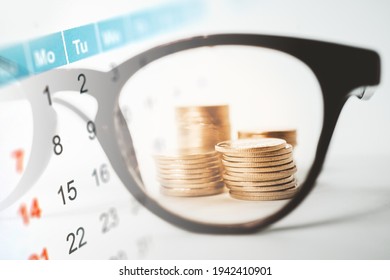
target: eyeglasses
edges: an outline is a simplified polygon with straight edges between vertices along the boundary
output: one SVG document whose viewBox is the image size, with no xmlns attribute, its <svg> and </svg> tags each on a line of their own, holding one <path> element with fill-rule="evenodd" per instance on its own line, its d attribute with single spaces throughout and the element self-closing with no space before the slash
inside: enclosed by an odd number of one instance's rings
<svg viewBox="0 0 390 280">
<path fill-rule="evenodd" d="M 15 85 L 2 100 L 28 98 L 33 117 L 33 135 L 31 152 L 26 170 L 14 189 L 0 204 L 3 209 L 17 200 L 42 174 L 52 156 L 60 156 L 64 148 L 61 137 L 56 131 L 56 115 L 52 102 L 61 102 L 80 116 L 91 140 L 98 140 L 116 174 L 125 187 L 142 205 L 161 218 L 177 226 L 194 232 L 213 233 L 247 233 L 261 230 L 283 218 L 296 208 L 311 191 L 321 170 L 334 128 L 343 106 L 350 96 L 356 96 L 361 99 L 369 99 L 380 79 L 380 59 L 377 53 L 369 50 L 336 44 L 296 38 L 246 34 L 219 34 L 186 39 L 153 48 L 131 58 L 107 72 L 84 69 L 57 69 L 24 81 L 22 86 L 35 94 L 24 95 Z M 71 91 L 94 97 L 98 105 L 97 113 L 92 118 L 72 104 L 57 98 L 58 93 Z"/>
</svg>

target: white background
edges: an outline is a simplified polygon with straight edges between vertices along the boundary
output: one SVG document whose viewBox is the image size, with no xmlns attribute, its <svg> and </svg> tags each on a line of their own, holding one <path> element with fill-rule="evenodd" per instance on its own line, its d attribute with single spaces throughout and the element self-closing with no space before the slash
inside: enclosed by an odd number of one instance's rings
<svg viewBox="0 0 390 280">
<path fill-rule="evenodd" d="M 145 230 L 150 238 L 144 258 L 195 258 L 206 259 L 211 258 L 248 259 L 252 258 L 267 259 L 365 259 L 390 258 L 390 183 L 388 177 L 390 154 L 390 91 L 388 66 L 390 62 L 390 36 L 388 30 L 390 5 L 388 1 L 308 1 L 212 1 L 216 17 L 214 22 L 191 33 L 230 32 L 251 32 L 305 37 L 371 48 L 379 52 L 382 62 L 381 84 L 372 99 L 366 102 L 355 99 L 349 101 L 342 114 L 334 135 L 324 171 L 319 179 L 317 189 L 311 196 L 296 212 L 267 232 L 248 236 L 211 236 L 188 233 L 167 225 L 151 215 L 147 215 Z M 15 42 L 66 29 L 121 14 L 132 9 L 145 1 L 3 1 L 0 22 L 0 44 Z"/>
</svg>

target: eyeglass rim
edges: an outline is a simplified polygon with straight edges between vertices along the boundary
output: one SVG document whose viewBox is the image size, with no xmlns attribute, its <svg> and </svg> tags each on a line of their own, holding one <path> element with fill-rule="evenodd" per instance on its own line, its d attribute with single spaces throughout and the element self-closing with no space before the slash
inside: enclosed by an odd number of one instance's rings
<svg viewBox="0 0 390 280">
<path fill-rule="evenodd" d="M 324 102 L 324 114 L 323 125 L 317 148 L 316 157 L 306 179 L 303 183 L 298 194 L 276 213 L 265 218 L 246 223 L 234 224 L 209 224 L 190 220 L 171 212 L 146 194 L 142 189 L 140 182 L 136 180 L 136 174 L 123 178 L 119 176 L 123 183 L 130 192 L 142 205 L 161 218 L 181 228 L 195 232 L 220 234 L 245 233 L 258 231 L 265 228 L 286 216 L 302 202 L 312 189 L 322 167 L 331 138 L 334 129 L 343 106 L 353 90 L 362 86 L 374 86 L 379 84 L 380 76 L 380 62 L 379 55 L 374 51 L 337 44 L 298 38 L 255 34 L 213 34 L 215 35 L 193 37 L 173 42 L 153 48 L 131 58 L 111 70 L 127 74 L 124 79 L 114 80 L 112 86 L 117 89 L 118 94 L 116 102 L 109 104 L 105 103 L 104 114 L 99 108 L 96 120 L 96 124 L 100 132 L 98 138 L 104 150 L 114 151 L 122 157 L 123 162 L 118 164 L 112 158 L 117 160 L 118 156 L 110 157 L 110 153 L 106 153 L 117 174 L 119 169 L 123 169 L 124 165 L 128 167 L 121 151 L 120 141 L 132 140 L 130 133 L 127 128 L 128 135 L 124 135 L 122 130 L 118 128 L 118 122 L 126 122 L 119 108 L 119 93 L 125 82 L 146 65 L 162 57 L 181 51 L 205 46 L 228 45 L 257 46 L 281 51 L 292 55 L 302 61 L 312 69 L 320 84 Z M 79 69 L 61 69 L 71 76 L 77 75 L 81 72 L 107 74 L 103 72 Z M 95 96 L 100 104 L 104 92 Z M 341 81 L 338 75 L 344 75 Z M 117 135 L 116 139 L 112 139 L 112 135 Z M 350 74 L 346 76 L 345 71 Z"/>
<path fill-rule="evenodd" d="M 307 177 L 300 188 L 298 194 L 276 213 L 265 218 L 246 223 L 225 225 L 213 224 L 208 224 L 190 220 L 172 213 L 173 217 L 167 219 L 167 215 L 162 215 L 157 202 L 152 203 L 150 196 L 139 200 L 151 211 L 166 220 L 178 226 L 191 231 L 206 233 L 228 233 L 246 233 L 259 231 L 278 221 L 293 211 L 307 196 L 312 190 L 323 165 L 332 135 L 342 108 L 354 89 L 364 86 L 373 86 L 379 84 L 380 74 L 380 62 L 379 55 L 373 51 L 369 50 L 331 43 L 298 38 L 253 34 L 217 34 L 213 35 L 189 38 L 159 46 L 144 52 L 118 66 L 119 72 L 124 73 L 134 68 L 134 64 L 141 66 L 133 74 L 137 72 L 149 63 L 168 55 L 182 51 L 207 46 L 229 45 L 252 46 L 265 47 L 287 53 L 299 59 L 312 69 L 320 84 L 324 102 L 324 116 L 322 129 L 317 148 L 315 159 Z M 351 75 L 344 77 L 344 83 L 336 82 L 341 68 L 344 72 L 347 69 Z M 329 56 L 333 56 L 333 60 L 329 60 Z M 326 73 L 320 69 L 325 67 Z M 161 206 L 165 211 L 170 212 Z"/>
</svg>

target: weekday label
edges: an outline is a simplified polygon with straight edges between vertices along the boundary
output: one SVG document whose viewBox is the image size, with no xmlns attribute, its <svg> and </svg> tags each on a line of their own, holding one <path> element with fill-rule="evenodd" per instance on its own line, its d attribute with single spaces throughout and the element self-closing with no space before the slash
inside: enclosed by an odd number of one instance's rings
<svg viewBox="0 0 390 280">
<path fill-rule="evenodd" d="M 122 46 L 126 43 L 124 23 L 123 22 L 123 17 L 118 17 L 120 18 L 116 18 L 98 23 L 99 34 L 102 47 L 103 50 L 105 51 Z"/>
<path fill-rule="evenodd" d="M 62 41 L 61 31 L 29 42 L 29 48 L 32 60 L 32 65 L 34 73 L 39 73 L 45 71 L 62 66 L 67 64 L 65 52 Z"/>
<path fill-rule="evenodd" d="M 64 39 L 68 55 L 69 63 L 74 62 L 95 55 L 99 53 L 98 43 L 95 34 L 95 28 L 94 24 L 90 24 L 80 27 L 71 29 L 64 31 Z"/>
</svg>

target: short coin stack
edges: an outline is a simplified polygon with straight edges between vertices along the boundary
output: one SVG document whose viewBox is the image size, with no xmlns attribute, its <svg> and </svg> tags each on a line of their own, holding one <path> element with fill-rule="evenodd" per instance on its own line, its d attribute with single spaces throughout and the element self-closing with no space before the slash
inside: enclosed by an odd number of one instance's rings
<svg viewBox="0 0 390 280">
<path fill-rule="evenodd" d="M 230 195 L 234 198 L 245 200 L 279 200 L 292 198 L 296 193 L 298 189 L 294 174 L 297 170 L 293 159 L 292 150 L 292 146 L 282 139 L 274 138 L 255 138 L 253 139 L 241 139 L 221 142 L 216 145 L 215 149 L 222 154 L 222 162 L 225 170 L 223 176 L 226 187 L 228 187 Z"/>
<path fill-rule="evenodd" d="M 189 197 L 196 196 L 202 196 L 218 194 L 224 192 L 224 185 L 221 172 L 221 164 L 219 154 L 215 151 L 208 152 L 189 154 L 190 153 L 171 155 L 156 155 L 155 159 L 157 167 L 158 179 L 161 186 L 161 192 L 166 195 L 173 196 Z"/>
<path fill-rule="evenodd" d="M 178 149 L 190 149 L 197 152 L 204 152 L 213 151 L 216 143 L 231 139 L 231 131 L 229 117 L 229 105 L 215 105 L 213 106 L 197 106 L 177 107 L 175 110 L 176 123 L 178 131 Z"/>
<path fill-rule="evenodd" d="M 291 129 L 287 130 L 282 130 L 262 131 L 239 131 L 238 133 L 238 137 L 239 139 L 252 138 L 278 138 L 286 140 L 287 143 L 290 144 L 294 147 L 297 145 L 297 133 L 295 129 Z"/>
</svg>

